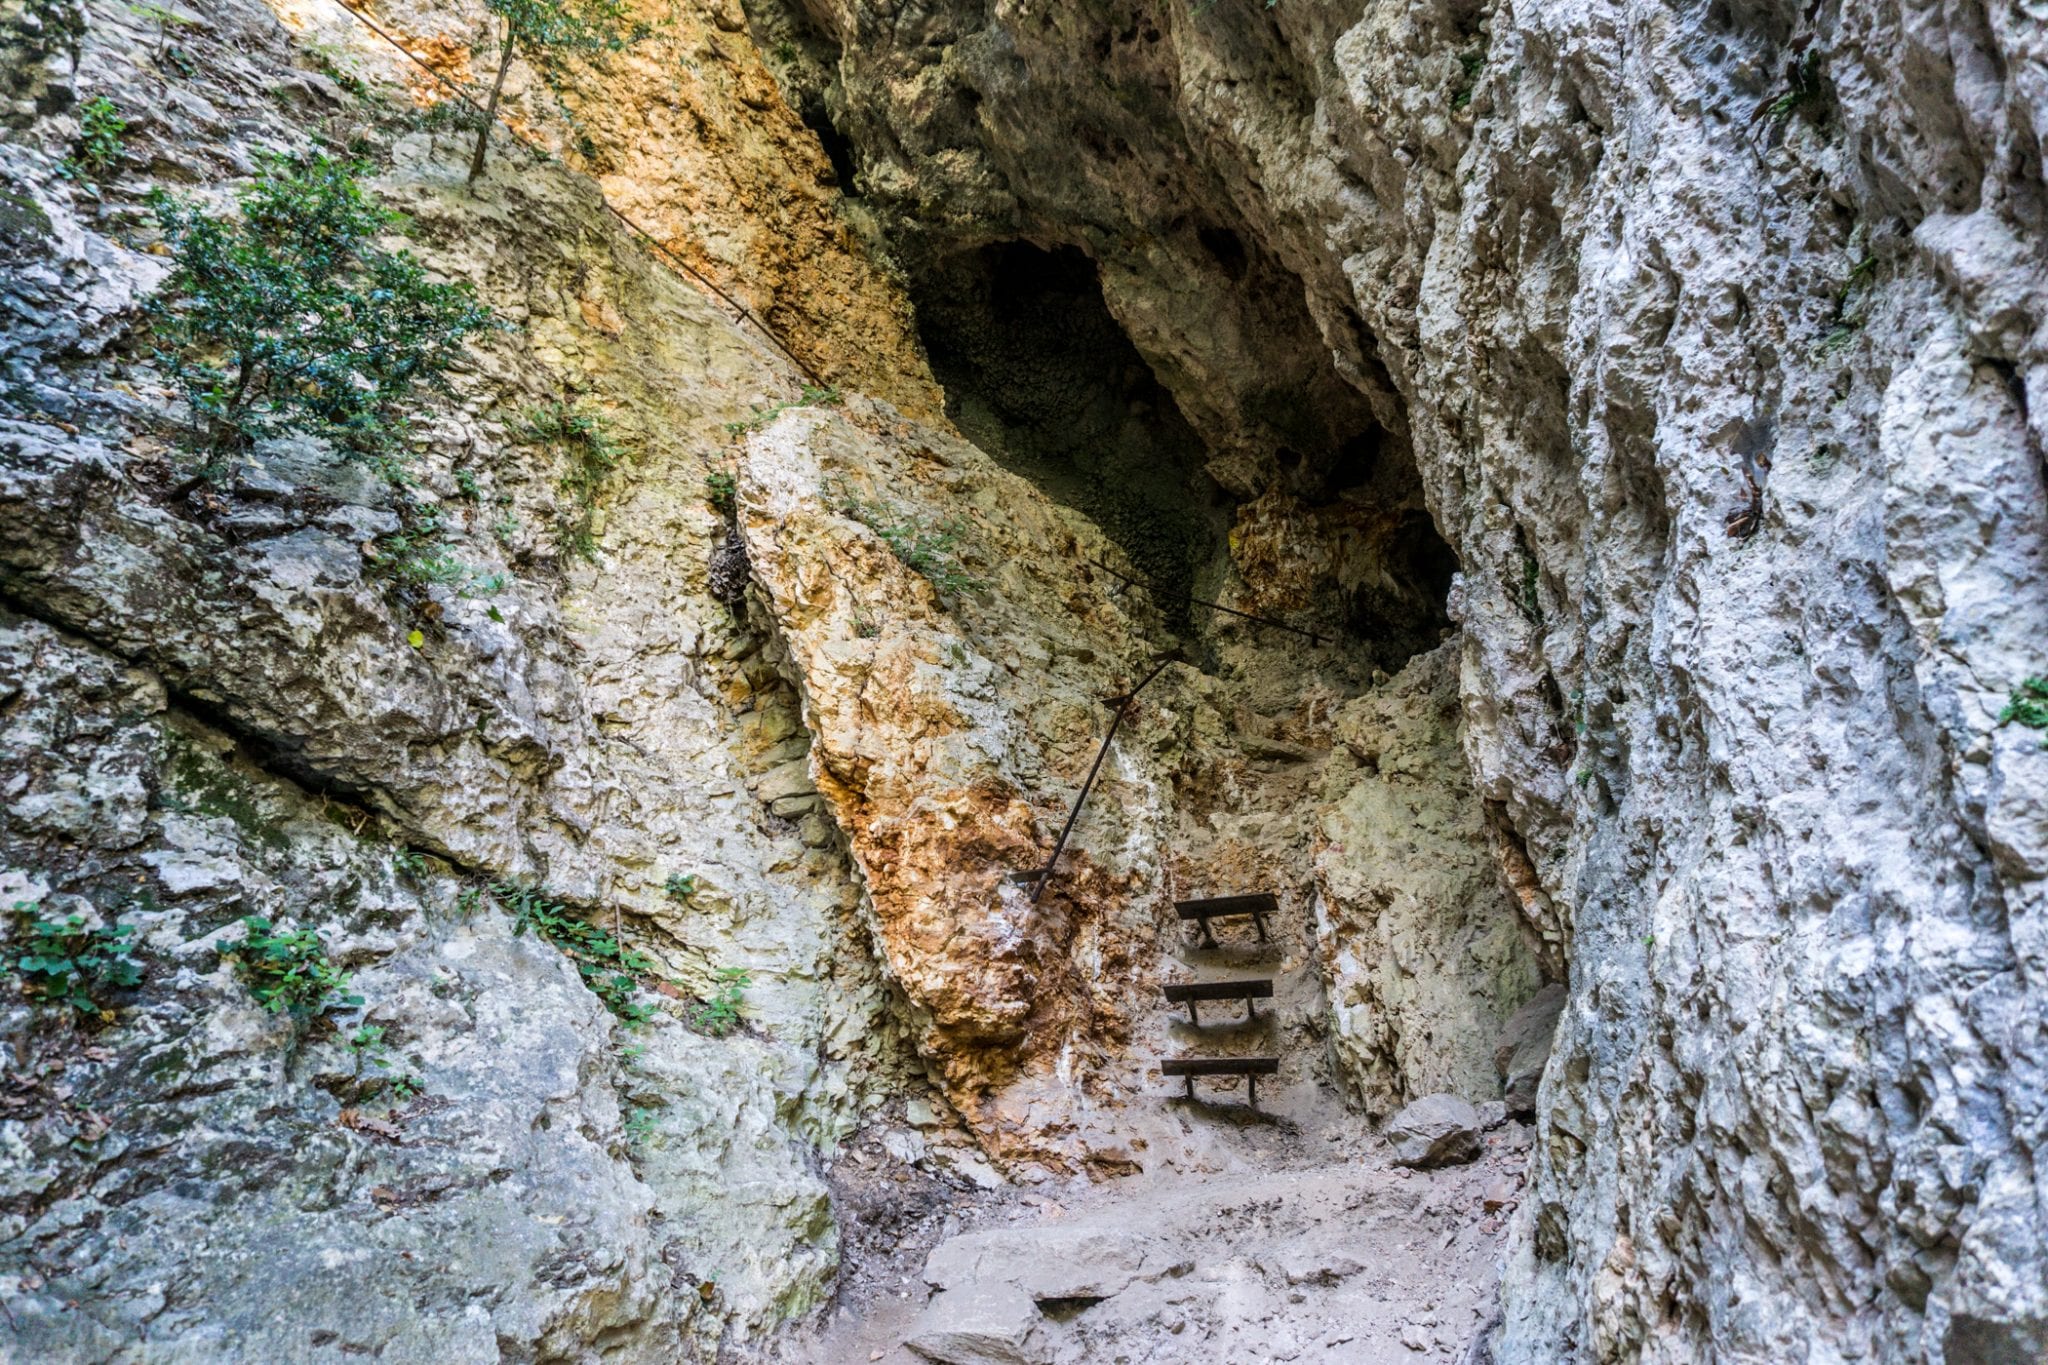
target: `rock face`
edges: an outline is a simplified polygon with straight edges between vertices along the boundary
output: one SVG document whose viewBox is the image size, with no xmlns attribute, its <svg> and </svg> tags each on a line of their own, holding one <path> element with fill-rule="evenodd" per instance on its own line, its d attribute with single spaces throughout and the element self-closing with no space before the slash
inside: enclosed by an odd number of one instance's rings
<svg viewBox="0 0 2048 1365">
<path fill-rule="evenodd" d="M 1494 1048 L 1493 1063 L 1501 1082 L 1507 1113 L 1517 1117 L 1529 1117 L 1536 1111 L 1537 1088 L 1551 1051 L 1558 1020 L 1566 1002 L 1566 991 L 1559 985 L 1545 986 L 1507 1021 Z"/>
<path fill-rule="evenodd" d="M 140 1348 L 193 1359 L 496 1358 L 503 1341 L 538 1356 L 681 1361 L 746 1349 L 829 1294 L 838 1242 L 819 1157 L 908 1079 L 908 1058 L 859 915 L 855 875 L 828 823 L 781 814 L 751 789 L 805 753 L 797 702 L 774 644 L 715 599 L 706 564 L 730 529 L 703 489 L 724 425 L 800 388 L 788 369 L 616 227 L 584 181 L 507 154 L 477 196 L 460 194 L 461 140 L 421 134 L 366 51 L 326 55 L 387 95 L 357 99 L 310 70 L 268 9 L 210 5 L 165 57 L 137 13 L 94 14 L 78 68 L 45 64 L 52 109 L 111 91 L 131 121 L 119 167 L 94 189 L 54 173 L 77 123 L 55 117 L 0 148 L 8 295 L 0 345 L 10 384 L 0 443 L 6 901 L 135 925 L 143 977 L 105 1026 L 76 1032 L 6 979 L 0 1033 L 12 1082 L 0 1123 L 11 1159 L 0 1207 L 0 1289 L 28 1356 L 59 1361 L 129 1358 Z M 468 279 L 514 328 L 490 338 L 417 422 L 403 485 L 306 438 L 268 441 L 216 479 L 199 477 L 147 348 L 117 345 L 166 267 L 128 234 L 153 179 L 185 191 L 250 172 L 255 152 L 339 129 L 378 150 L 377 195 L 411 214 L 412 246 L 440 276 Z M 260 1012 L 219 951 L 250 913 L 320 935 L 365 1005 L 300 1023 Z M 654 1021 L 624 1030 L 559 951 L 513 914 L 516 883 L 625 938 L 657 964 L 639 995 Z M 565 454 L 524 434 L 533 408 L 571 398 L 603 414 L 624 456 L 596 508 L 578 509 L 563 486 Z M 457 572 L 425 584 L 392 579 L 364 552 L 431 507 Z M 726 968 L 749 974 L 732 1025 L 691 1030 Z M 591 513 L 597 564 L 566 550 L 565 527 Z M 347 1043 L 359 1027 L 382 1028 L 389 1074 Z M 402 1073 L 420 1084 L 410 1099 L 383 1083 Z M 25 923 L 4 925 L 11 967 Z M 168 92 L 144 110 L 126 92 Z"/>
<path fill-rule="evenodd" d="M 1317 944 L 1334 1026 L 1332 1046 L 1343 1076 L 1369 1115 L 1382 1116 L 1414 1096 L 1450 1091 L 1483 1097 L 1493 1092 L 1495 1040 L 1505 1015 L 1536 989 L 1539 969 L 1529 930 L 1493 863 L 1482 807 L 1462 776 L 1456 646 L 1453 642 L 1413 660 L 1396 679 L 1348 705 L 1336 720 L 1340 743 L 1322 772 L 1320 831 L 1326 841 L 1317 857 Z M 1546 986 L 1540 997 L 1562 996 Z"/>
<path fill-rule="evenodd" d="M 1635 0 L 1154 4 L 682 0 L 649 39 L 578 75 L 560 106 L 516 63 L 507 113 L 554 161 L 499 147 L 475 190 L 438 88 L 326 0 L 220 0 L 186 23 L 122 6 L 0 2 L 0 771 L 7 901 L 137 928 L 144 981 L 74 1029 L 5 983 L 0 1298 L 36 1358 L 742 1358 L 832 1292 L 837 1144 L 901 1095 L 933 1119 L 893 1160 L 1024 1177 L 1208 1170 L 1247 1151 L 1159 1111 L 1150 1060 L 1186 1041 L 1156 1004 L 1161 980 L 1236 963 L 1179 952 L 1176 896 L 1272 889 L 1278 1106 L 1335 1082 L 1373 1116 L 1431 1096 L 1390 1129 L 1433 1160 L 1480 1124 L 1446 1089 L 1535 1109 L 1530 1185 L 1469 1200 L 1520 1219 L 1494 1352 L 1500 1360 L 2035 1360 L 2048 1349 L 2048 749 L 2006 702 L 2048 666 L 2048 497 L 2044 492 L 2048 36 L 2038 4 L 1672 7 Z M 471 282 L 505 321 L 422 409 L 395 481 L 304 435 L 203 470 L 139 320 L 165 276 L 145 197 L 154 186 L 220 198 L 269 148 L 354 147 L 431 272 Z M 1074 1356 L 1194 1325 L 1241 1359 L 1232 1285 L 1338 1284 L 1355 1264 L 1314 1241 L 1299 1264 L 1185 1269 L 1146 1250 L 1102 1319 L 1056 1320 L 1123 1272 L 1108 1254 L 1057 1295 L 974 1260 L 920 1339 L 928 1351 Z M 220 951 L 249 913 L 320 934 L 365 1001 L 340 1022 L 264 1015 Z M 535 924 L 537 896 L 648 955 L 649 1025 L 629 1037 Z M 1180 644 L 1131 717 L 1043 898 L 1006 879 L 1046 860 L 1119 693 Z M 433 70 L 471 74 L 477 6 L 402 2 L 377 11 Z M 624 456 L 591 493 L 531 414 L 553 403 L 600 415 Z M 377 551 L 426 517 L 453 569 L 395 578 Z M 98 95 L 130 121 L 110 168 L 67 165 Z M 422 1093 L 403 1095 L 348 1036 L 368 1026 Z M 1341 1286 L 1302 1321 L 1342 1333 Z M 1319 1196 L 1290 1228 L 1342 1222 Z"/>
<path fill-rule="evenodd" d="M 1509 1272 L 1503 1358 L 2035 1358 L 2048 1349 L 2042 916 L 2048 905 L 2047 763 L 2035 734 L 1997 719 L 2012 689 L 2043 668 L 2044 571 L 2043 24 L 2024 9 L 1768 5 L 1686 11 L 1633 3 L 1038 6 L 814 0 L 804 8 L 838 48 L 836 110 L 876 210 L 895 219 L 911 267 L 1005 236 L 1079 247 L 1096 262 L 1106 302 L 1219 457 L 1217 478 L 1249 496 L 1287 478 L 1281 450 L 1327 464 L 1342 443 L 1275 432 L 1258 397 L 1327 393 L 1323 360 L 1366 404 L 1381 460 L 1412 462 L 1457 562 L 1463 744 L 1504 875 L 1570 998 L 1559 1025 L 1524 1253 Z"/>
</svg>

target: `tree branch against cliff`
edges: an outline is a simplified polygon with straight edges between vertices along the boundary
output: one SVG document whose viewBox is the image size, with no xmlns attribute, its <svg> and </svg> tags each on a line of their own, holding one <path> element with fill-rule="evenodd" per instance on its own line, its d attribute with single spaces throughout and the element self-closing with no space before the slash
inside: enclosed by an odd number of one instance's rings
<svg viewBox="0 0 2048 1365">
<path fill-rule="evenodd" d="M 259 177 L 238 194 L 239 216 L 223 216 L 159 190 L 149 200 L 176 268 L 150 311 L 160 364 L 181 389 L 213 460 L 283 425 L 301 424 L 372 456 L 389 450 L 406 401 L 420 386 L 432 387 L 460 357 L 471 335 L 491 325 L 491 315 L 467 282 L 437 283 L 409 252 L 384 250 L 377 239 L 401 225 L 400 216 L 380 206 L 357 182 L 365 167 L 316 155 L 305 158 L 272 157 Z"/>
<path fill-rule="evenodd" d="M 533 63 L 550 89 L 557 90 L 568 58 L 595 57 L 624 50 L 648 35 L 650 26 L 630 18 L 626 0 L 487 0 L 488 9 L 505 22 L 498 62 L 466 182 L 473 183 L 484 167 L 488 141 L 513 58 L 524 55 Z"/>
</svg>

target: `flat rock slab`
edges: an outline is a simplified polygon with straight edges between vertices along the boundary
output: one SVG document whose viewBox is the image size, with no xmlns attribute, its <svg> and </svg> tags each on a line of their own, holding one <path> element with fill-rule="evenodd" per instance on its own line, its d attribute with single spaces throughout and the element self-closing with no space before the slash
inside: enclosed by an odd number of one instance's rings
<svg viewBox="0 0 2048 1365">
<path fill-rule="evenodd" d="M 919 1355 L 940 1365 L 1049 1365 L 1054 1356 L 1045 1337 L 1041 1310 L 1030 1295 L 1012 1283 L 972 1282 L 939 1294 L 916 1321 L 903 1343 Z"/>
<path fill-rule="evenodd" d="M 1439 1094 L 1420 1098 L 1398 1112 L 1383 1129 L 1383 1135 L 1394 1148 L 1394 1162 L 1399 1165 L 1424 1169 L 1470 1162 L 1481 1154 L 1481 1118 L 1473 1106 L 1455 1095 Z"/>
<path fill-rule="evenodd" d="M 1098 1299 L 1116 1295 L 1147 1268 L 1148 1255 L 1155 1250 L 1150 1238 L 1122 1229 L 1051 1227 L 992 1230 L 960 1236 L 942 1244 L 929 1255 L 923 1274 L 927 1283 L 946 1292 L 978 1280 L 1007 1280 L 1035 1300 Z"/>
</svg>

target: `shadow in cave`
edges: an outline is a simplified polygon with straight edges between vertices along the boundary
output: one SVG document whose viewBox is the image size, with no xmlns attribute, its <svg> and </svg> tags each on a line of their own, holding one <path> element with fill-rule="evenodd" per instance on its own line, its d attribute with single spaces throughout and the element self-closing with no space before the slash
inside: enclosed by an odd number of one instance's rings
<svg viewBox="0 0 2048 1365">
<path fill-rule="evenodd" d="M 1009 241 L 957 253 L 932 263 L 911 285 L 920 334 L 955 424 L 1000 463 L 1095 522 L 1151 581 L 1170 626 L 1184 634 L 1207 614 L 1192 602 L 1221 556 L 1237 503 L 1204 469 L 1211 452 L 1106 307 L 1094 263 L 1080 250 Z M 1313 539 L 1328 568 L 1295 613 L 1391 670 L 1437 643 L 1448 621 L 1444 605 L 1457 561 L 1428 516 L 1412 461 L 1371 420 L 1365 401 L 1331 381 L 1313 392 L 1296 380 L 1261 395 L 1251 416 L 1273 439 L 1277 489 L 1289 497 L 1300 536 Z M 1261 269 L 1235 234 L 1215 232 L 1202 240 L 1233 281 Z M 1304 307 L 1299 326 L 1312 328 Z"/>
<path fill-rule="evenodd" d="M 1228 524 L 1228 499 L 1203 469 L 1207 448 L 1106 308 L 1092 260 L 1074 247 L 1045 251 L 1023 242 L 1006 242 L 946 257 L 912 289 L 920 331 L 935 376 L 946 391 L 948 413 L 964 434 L 1006 467 L 1094 521 L 1159 588 L 1158 599 L 1178 627 L 1188 619 L 1185 596 L 1220 547 Z"/>
</svg>

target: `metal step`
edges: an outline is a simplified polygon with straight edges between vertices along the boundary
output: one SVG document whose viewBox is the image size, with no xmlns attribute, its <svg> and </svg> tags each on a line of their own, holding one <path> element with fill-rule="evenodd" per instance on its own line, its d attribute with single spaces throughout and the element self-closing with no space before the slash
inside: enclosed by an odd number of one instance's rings
<svg viewBox="0 0 2048 1365">
<path fill-rule="evenodd" d="M 1242 1000 L 1246 1008 L 1246 1022 L 1257 1019 L 1256 1000 L 1274 998 L 1274 982 L 1269 978 L 1230 981 L 1171 984 L 1163 986 L 1164 998 L 1170 1003 L 1187 1005 L 1192 1026 L 1200 1026 L 1198 1003 L 1204 1001 Z"/>
<path fill-rule="evenodd" d="M 1278 912 L 1278 898 L 1269 892 L 1177 901 L 1175 907 L 1180 920 L 1199 920 L 1204 946 L 1217 946 L 1209 925 L 1210 919 L 1246 915 L 1253 919 L 1259 940 L 1268 941 L 1264 917 Z"/>
</svg>

